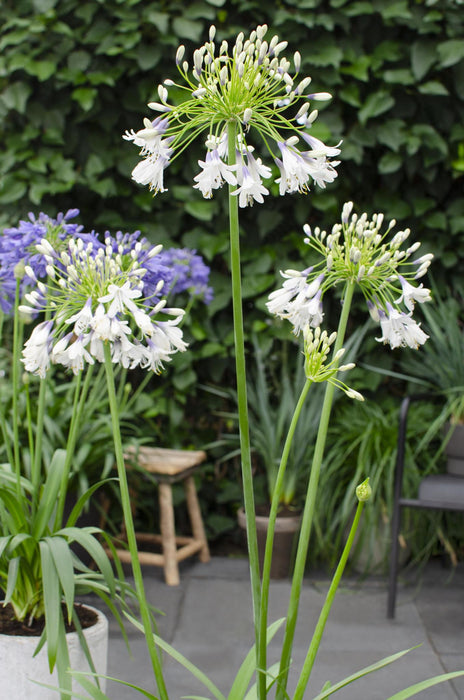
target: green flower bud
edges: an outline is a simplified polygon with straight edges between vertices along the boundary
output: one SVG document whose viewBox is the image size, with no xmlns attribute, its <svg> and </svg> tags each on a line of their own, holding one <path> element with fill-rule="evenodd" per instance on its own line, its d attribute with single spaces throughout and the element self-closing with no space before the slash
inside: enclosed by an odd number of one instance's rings
<svg viewBox="0 0 464 700">
<path fill-rule="evenodd" d="M 372 494 L 372 490 L 369 484 L 369 478 L 368 478 L 356 487 L 356 496 L 360 502 L 366 502 L 371 498 Z"/>
</svg>

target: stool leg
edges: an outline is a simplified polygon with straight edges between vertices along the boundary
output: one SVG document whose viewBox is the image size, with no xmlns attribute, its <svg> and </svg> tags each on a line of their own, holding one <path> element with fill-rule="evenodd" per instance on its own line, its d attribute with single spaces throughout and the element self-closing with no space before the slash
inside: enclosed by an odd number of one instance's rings
<svg viewBox="0 0 464 700">
<path fill-rule="evenodd" d="M 194 477 L 190 475 L 184 482 L 184 488 L 186 496 L 187 506 L 191 524 L 194 539 L 197 541 L 202 542 L 202 548 L 199 553 L 199 558 L 201 562 L 208 562 L 210 559 L 209 549 L 205 533 L 200 509 L 195 486 Z"/>
<path fill-rule="evenodd" d="M 169 585 L 174 586 L 179 585 L 180 581 L 177 558 L 177 552 L 172 494 L 172 488 L 170 484 L 164 483 L 159 483 L 160 526 L 164 561 L 165 582 Z"/>
</svg>

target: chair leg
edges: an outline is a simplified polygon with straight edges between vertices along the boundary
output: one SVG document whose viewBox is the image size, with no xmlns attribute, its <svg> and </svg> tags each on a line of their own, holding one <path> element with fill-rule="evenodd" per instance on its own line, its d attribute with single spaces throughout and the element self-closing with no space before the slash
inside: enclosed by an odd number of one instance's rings
<svg viewBox="0 0 464 700">
<path fill-rule="evenodd" d="M 399 505 L 395 505 L 393 510 L 392 523 L 391 548 L 390 555 L 388 593 L 387 612 L 387 617 L 392 620 L 395 616 L 398 568 L 399 550 L 399 540 L 401 517 L 401 509 Z"/>
<path fill-rule="evenodd" d="M 204 543 L 199 553 L 199 558 L 201 562 L 208 562 L 210 559 L 209 549 L 204 529 L 202 517 L 195 486 L 194 477 L 190 475 L 184 482 L 184 490 L 185 490 L 187 506 L 193 534 L 195 540 Z"/>
<path fill-rule="evenodd" d="M 159 487 L 160 525 L 164 563 L 165 580 L 168 585 L 174 586 L 179 585 L 180 581 L 178 566 L 174 514 L 172 495 L 172 488 L 170 484 L 160 482 Z"/>
</svg>

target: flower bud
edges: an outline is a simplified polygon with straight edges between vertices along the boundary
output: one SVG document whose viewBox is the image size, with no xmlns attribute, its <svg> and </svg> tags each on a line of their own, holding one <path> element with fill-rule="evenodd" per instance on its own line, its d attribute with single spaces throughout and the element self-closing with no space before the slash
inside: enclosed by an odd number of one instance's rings
<svg viewBox="0 0 464 700">
<path fill-rule="evenodd" d="M 26 271 L 26 267 L 23 260 L 21 260 L 15 265 L 14 270 L 14 275 L 15 279 L 20 280 L 22 280 L 27 273 Z"/>
<path fill-rule="evenodd" d="M 368 478 L 356 487 L 356 496 L 360 502 L 366 502 L 371 498 L 372 494 L 372 489 L 369 484 L 369 478 Z"/>
</svg>

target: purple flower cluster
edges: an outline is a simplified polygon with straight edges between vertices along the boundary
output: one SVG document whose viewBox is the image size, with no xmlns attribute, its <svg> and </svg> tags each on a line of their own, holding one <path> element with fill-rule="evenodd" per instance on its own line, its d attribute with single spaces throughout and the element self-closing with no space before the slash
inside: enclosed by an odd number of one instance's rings
<svg viewBox="0 0 464 700">
<path fill-rule="evenodd" d="M 17 227 L 6 228 L 0 236 L 0 309 L 7 314 L 11 314 L 15 298 L 16 278 L 15 274 L 18 264 L 30 267 L 37 281 L 45 279 L 47 275 L 45 256 L 35 248 L 45 238 L 57 252 L 66 247 L 68 238 L 81 239 L 86 244 L 91 243 L 95 256 L 100 249 L 110 248 L 121 257 L 123 269 L 125 262 L 129 266 L 134 255 L 146 271 L 143 277 L 143 293 L 154 305 L 159 301 L 160 295 L 175 294 L 185 291 L 206 303 L 212 299 L 212 289 L 207 285 L 210 271 L 196 251 L 172 248 L 155 256 L 150 255 L 153 245 L 137 231 L 133 233 L 123 233 L 119 231 L 113 235 L 107 232 L 100 239 L 95 232 L 85 233 L 82 226 L 72 221 L 79 213 L 79 209 L 70 209 L 65 214 L 59 213 L 55 219 L 41 212 L 37 218 L 30 212 L 28 220 L 21 220 Z M 31 276 L 25 275 L 21 281 L 20 292 L 23 297 L 31 283 Z M 161 290 L 159 282 L 164 281 Z"/>
<path fill-rule="evenodd" d="M 174 295 L 186 291 L 192 296 L 199 298 L 206 304 L 210 303 L 213 297 L 213 289 L 208 285 L 210 269 L 204 262 L 202 257 L 193 250 L 186 248 L 180 249 L 172 248 L 161 252 L 160 256 L 161 262 L 169 268 L 173 272 L 173 277 L 169 287 L 169 293 Z"/>
<path fill-rule="evenodd" d="M 82 238 L 85 242 L 89 242 L 95 238 L 93 234 L 83 233 L 82 226 L 70 221 L 80 213 L 78 209 L 70 209 L 65 214 L 59 213 L 55 220 L 41 212 L 36 219 L 33 213 L 29 213 L 29 220 L 21 220 L 18 226 L 4 229 L 3 233 L 0 237 L 0 308 L 7 314 L 11 313 L 14 302 L 16 282 L 15 275 L 15 268 L 20 263 L 30 266 L 38 279 L 46 277 L 46 264 L 43 256 L 37 252 L 36 247 L 43 238 L 50 239 L 51 243 L 58 247 L 60 242 L 69 237 Z M 30 283 L 30 279 L 24 278 L 21 283 L 21 294 Z"/>
</svg>

